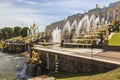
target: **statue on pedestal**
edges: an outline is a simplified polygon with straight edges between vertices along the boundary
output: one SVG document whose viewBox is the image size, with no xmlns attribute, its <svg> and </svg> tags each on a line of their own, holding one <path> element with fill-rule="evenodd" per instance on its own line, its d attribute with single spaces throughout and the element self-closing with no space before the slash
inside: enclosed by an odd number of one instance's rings
<svg viewBox="0 0 120 80">
<path fill-rule="evenodd" d="M 42 68 L 41 70 L 42 66 L 42 64 L 41 66 L 42 62 L 38 53 L 33 50 L 32 52 L 32 56 L 27 63 L 27 70 L 26 71 L 27 75 L 34 76 L 38 76 L 42 74 Z"/>
<path fill-rule="evenodd" d="M 38 63 L 38 64 L 42 63 L 42 60 L 41 62 L 40 57 L 38 53 L 36 53 L 33 49 L 32 53 L 32 57 L 30 58 L 30 62 L 33 63 Z"/>
</svg>

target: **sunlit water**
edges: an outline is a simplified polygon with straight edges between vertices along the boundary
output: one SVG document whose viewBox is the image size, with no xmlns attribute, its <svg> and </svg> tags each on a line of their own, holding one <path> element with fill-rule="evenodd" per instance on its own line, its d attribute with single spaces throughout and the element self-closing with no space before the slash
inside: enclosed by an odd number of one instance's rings
<svg viewBox="0 0 120 80">
<path fill-rule="evenodd" d="M 15 80 L 20 72 L 21 72 L 23 65 L 28 59 L 28 57 L 26 57 L 19 53 L 20 54 L 8 54 L 0 52 L 0 80 Z"/>
</svg>

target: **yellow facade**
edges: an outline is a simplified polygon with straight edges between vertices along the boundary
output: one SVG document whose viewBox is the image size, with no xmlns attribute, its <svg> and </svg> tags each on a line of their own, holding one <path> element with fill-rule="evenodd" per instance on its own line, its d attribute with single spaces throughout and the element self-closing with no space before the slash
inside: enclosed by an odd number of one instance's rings
<svg viewBox="0 0 120 80">
<path fill-rule="evenodd" d="M 115 21 L 120 21 L 120 1 L 117 2 L 111 3 L 110 3 L 108 7 L 105 7 L 105 6 L 102 8 L 100 8 L 98 4 L 97 4 L 95 8 L 88 11 L 89 12 L 81 15 L 83 15 L 88 14 L 89 16 L 89 17 L 93 15 L 94 14 L 97 18 L 99 16 L 101 20 L 103 18 L 108 21 L 111 22 L 112 25 L 114 25 Z M 63 22 L 59 21 L 61 22 L 57 21 L 59 22 L 55 22 L 51 24 L 46 27 L 46 31 L 48 34 L 52 32 L 57 26 L 60 26 L 61 31 L 62 30 L 67 20 L 68 21 L 69 19 L 71 25 L 75 19 L 76 20 L 77 20 L 78 23 L 81 19 L 82 18 L 78 15 L 80 14 L 76 14 L 74 15 L 68 16 L 67 19 L 63 20 Z"/>
<path fill-rule="evenodd" d="M 120 1 L 117 2 L 109 4 L 109 5 L 110 6 L 101 8 L 97 7 L 94 9 L 89 10 L 88 12 L 89 16 L 93 15 L 93 14 L 97 17 L 98 15 L 101 19 L 102 16 L 105 20 L 108 20 L 112 22 L 115 21 L 120 21 Z"/>
</svg>

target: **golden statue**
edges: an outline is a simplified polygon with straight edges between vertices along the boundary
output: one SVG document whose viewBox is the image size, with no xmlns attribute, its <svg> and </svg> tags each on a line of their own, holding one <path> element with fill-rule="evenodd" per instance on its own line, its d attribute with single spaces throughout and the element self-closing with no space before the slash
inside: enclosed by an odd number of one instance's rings
<svg viewBox="0 0 120 80">
<path fill-rule="evenodd" d="M 109 36 L 109 32 L 110 31 L 106 30 L 105 40 L 108 40 Z"/>
<path fill-rule="evenodd" d="M 115 25 L 115 20 L 112 20 L 112 25 Z"/>
<path fill-rule="evenodd" d="M 41 59 L 40 61 L 40 57 L 38 53 L 36 53 L 33 49 L 32 54 L 32 58 L 30 58 L 30 62 L 35 63 L 33 62 L 42 63 Z"/>
<path fill-rule="evenodd" d="M 97 35 L 93 32 L 93 39 L 96 39 Z"/>
<path fill-rule="evenodd" d="M 103 39 L 108 40 L 109 37 L 109 33 L 108 26 L 105 26 L 105 29 L 104 29 L 106 33 L 105 34 L 105 38 Z"/>
<path fill-rule="evenodd" d="M 117 15 L 116 21 L 119 21 L 119 17 Z"/>
<path fill-rule="evenodd" d="M 7 44 L 2 41 L 0 41 L 0 49 L 8 47 L 7 46 Z"/>
<path fill-rule="evenodd" d="M 64 40 L 64 35 L 62 35 L 61 38 L 61 40 Z"/>
<path fill-rule="evenodd" d="M 55 55 L 55 61 L 58 61 L 58 55 Z"/>
</svg>

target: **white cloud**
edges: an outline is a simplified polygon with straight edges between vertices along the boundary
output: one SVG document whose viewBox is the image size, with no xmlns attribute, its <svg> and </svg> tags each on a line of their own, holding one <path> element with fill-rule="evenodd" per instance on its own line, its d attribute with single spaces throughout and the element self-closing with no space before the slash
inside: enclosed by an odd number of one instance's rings
<svg viewBox="0 0 120 80">
<path fill-rule="evenodd" d="M 38 3 L 33 1 L 27 0 L 17 0 L 18 2 L 27 3 L 25 4 L 30 4 L 34 5 Z"/>
<path fill-rule="evenodd" d="M 38 25 L 41 31 L 43 31 L 46 25 L 48 25 L 53 22 L 64 19 L 65 18 L 70 15 L 77 13 L 81 13 L 82 11 L 82 13 L 86 10 L 93 9 L 91 8 L 95 8 L 95 4 L 98 3 L 99 3 L 100 6 L 109 4 L 111 0 L 91 0 L 93 1 L 89 0 L 53 0 L 49 1 L 49 0 L 42 2 L 41 1 L 37 2 L 35 1 L 37 0 L 2 0 L 4 1 L 0 1 L 0 17 L 1 15 L 0 20 L 0 24 L 1 22 L 0 26 L 4 26 L 2 27 L 9 26 L 14 26 L 12 27 L 19 25 L 21 26 L 22 24 L 26 26 L 30 26 L 35 21 Z"/>
<path fill-rule="evenodd" d="M 23 23 L 26 27 L 27 26 L 33 25 L 31 24 L 35 21 L 40 23 L 38 23 L 36 24 L 44 26 L 45 23 L 41 21 L 42 23 L 39 22 L 40 18 L 43 20 L 44 20 L 44 16 L 40 14 L 35 15 L 35 13 L 39 12 L 41 11 L 36 10 L 36 9 L 24 7 L 20 7 L 15 5 L 10 2 L 5 2 L 7 3 L 2 3 L 0 6 L 0 11 L 1 9 L 0 16 L 1 16 L 0 21 L 1 24 L 0 25 L 1 27 L 10 26 L 14 26 L 12 27 L 17 26 L 19 25 L 20 27 Z"/>
</svg>

